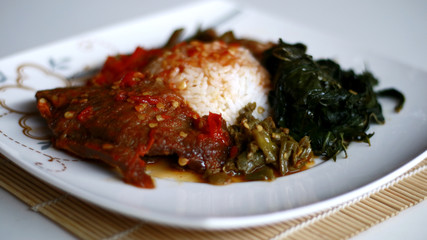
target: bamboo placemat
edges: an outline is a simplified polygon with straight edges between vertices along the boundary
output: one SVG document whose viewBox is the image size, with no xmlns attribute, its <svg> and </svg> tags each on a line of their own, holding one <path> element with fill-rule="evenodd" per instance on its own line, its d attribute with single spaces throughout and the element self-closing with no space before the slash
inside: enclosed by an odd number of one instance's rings
<svg viewBox="0 0 427 240">
<path fill-rule="evenodd" d="M 322 212 L 270 225 L 242 229 L 207 231 L 186 229 L 160 225 L 137 220 L 111 212 L 82 201 L 59 190 L 43 182 L 29 174 L 10 161 L 0 155 L 0 186 L 4 188 L 30 206 L 31 210 L 41 213 L 80 239 L 209 239 L 299 239 L 347 239 L 377 224 L 422 201 L 427 198 L 427 159 L 398 178 L 371 193 L 349 202 Z"/>
</svg>

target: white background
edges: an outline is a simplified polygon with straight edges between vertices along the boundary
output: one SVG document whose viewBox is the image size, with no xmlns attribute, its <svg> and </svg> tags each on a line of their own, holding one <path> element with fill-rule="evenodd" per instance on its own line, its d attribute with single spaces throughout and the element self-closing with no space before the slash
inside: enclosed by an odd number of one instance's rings
<svg viewBox="0 0 427 240">
<path fill-rule="evenodd" d="M 364 48 L 427 72 L 427 1 L 374 1 L 362 0 L 356 1 L 330 0 L 326 1 L 250 0 L 234 0 L 243 6 L 250 6 L 312 29 L 360 46 Z M 0 58 L 41 45 L 48 44 L 81 33 L 139 17 L 194 1 L 170 0 L 142 1 L 138 0 L 102 1 L 77 0 L 67 1 L 40 0 L 36 1 L 10 0 L 1 0 L 0 7 Z M 73 239 L 74 237 L 41 215 L 30 210 L 27 206 L 5 191 L 0 188 L 0 239 Z M 427 234 L 427 228 L 423 227 L 427 216 L 427 203 L 425 201 L 354 237 L 353 239 L 423 239 Z"/>
</svg>

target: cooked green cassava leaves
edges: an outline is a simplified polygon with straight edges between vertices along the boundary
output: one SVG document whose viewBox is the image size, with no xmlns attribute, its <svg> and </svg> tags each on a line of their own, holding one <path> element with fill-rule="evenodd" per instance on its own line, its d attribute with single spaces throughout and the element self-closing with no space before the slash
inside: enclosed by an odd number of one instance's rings
<svg viewBox="0 0 427 240">
<path fill-rule="evenodd" d="M 398 100 L 397 111 L 402 108 L 404 101 L 404 95 L 395 89 L 389 89 L 376 93 L 373 88 L 379 82 L 368 70 L 358 75 L 352 70 L 344 70 L 334 61 L 327 59 L 315 60 L 306 53 L 306 46 L 300 43 L 290 44 L 280 40 L 278 44 L 264 52 L 263 64 L 271 74 L 274 89 L 269 96 L 269 100 L 274 112 L 273 116 L 279 126 L 289 128 L 291 136 L 298 140 L 310 136 L 312 149 L 316 155 L 323 156 L 327 159 L 336 157 L 341 151 L 345 151 L 350 141 L 363 141 L 368 143 L 373 133 L 366 133 L 370 123 L 384 123 L 384 118 L 381 106 L 377 99 L 378 95 L 392 97 Z"/>
</svg>

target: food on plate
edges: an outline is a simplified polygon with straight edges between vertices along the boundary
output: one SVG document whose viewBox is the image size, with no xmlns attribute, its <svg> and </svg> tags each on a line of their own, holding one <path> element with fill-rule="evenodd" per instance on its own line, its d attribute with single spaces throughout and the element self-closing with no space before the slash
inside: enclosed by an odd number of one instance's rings
<svg viewBox="0 0 427 240">
<path fill-rule="evenodd" d="M 239 110 L 247 104 L 251 102 L 256 102 L 259 107 L 266 111 L 256 111 L 254 114 L 259 118 L 266 118 L 269 108 L 267 96 L 270 90 L 270 81 L 268 72 L 265 69 L 254 57 L 249 50 L 237 44 L 228 44 L 222 41 L 200 42 L 202 41 L 193 41 L 180 43 L 169 50 L 165 51 L 161 56 L 151 62 L 146 68 L 149 75 L 160 76 L 169 84 L 170 88 L 174 90 L 183 97 L 194 110 L 201 115 L 207 115 L 211 112 L 220 113 L 228 124 L 233 124 L 237 118 Z"/>
<path fill-rule="evenodd" d="M 125 181 L 140 187 L 150 188 L 154 187 L 151 177 L 145 173 L 145 162 L 141 158 L 145 156 L 177 155 L 179 164 L 200 173 L 209 170 L 213 172 L 219 170 L 228 156 L 228 149 L 231 144 L 225 123 L 220 115 L 212 113 L 206 116 L 201 117 L 186 104 L 183 98 L 171 89 L 162 81 L 155 78 L 144 78 L 140 72 L 128 72 L 126 76 L 115 83 L 110 87 L 99 87 L 89 86 L 39 91 L 36 96 L 38 100 L 37 104 L 41 114 L 48 122 L 49 126 L 53 133 L 53 142 L 55 147 L 66 150 L 84 158 L 101 160 L 119 169 Z"/>
<path fill-rule="evenodd" d="M 289 129 L 277 127 L 272 118 L 268 117 L 261 121 L 253 116 L 253 112 L 256 108 L 256 103 L 251 103 L 241 110 L 236 122 L 238 123 L 229 127 L 230 135 L 235 144 L 231 150 L 232 154 L 226 164 L 223 170 L 232 175 L 243 175 L 246 180 L 271 180 L 275 179 L 276 175 L 283 176 L 290 172 L 299 171 L 305 166 L 310 164 L 313 159 L 313 153 L 311 149 L 309 137 L 305 136 L 298 142 L 289 135 Z"/>
<path fill-rule="evenodd" d="M 133 53 L 107 57 L 101 70 L 83 86 L 39 91 L 36 95 L 38 109 L 47 122 L 53 134 L 52 140 L 55 147 L 72 153 L 83 158 L 100 160 L 118 169 L 125 182 L 144 188 L 154 188 L 154 182 L 146 170 L 148 165 L 156 164 L 157 158 L 166 159 L 172 168 L 197 173 L 207 182 L 214 184 L 223 184 L 244 180 L 269 180 L 307 168 L 313 161 L 315 154 L 333 157 L 344 148 L 349 140 L 369 140 L 370 134 L 364 134 L 372 117 L 380 123 L 383 119 L 380 106 L 372 89 L 376 81 L 371 74 L 365 73 L 360 76 L 348 71 L 342 71 L 337 64 L 329 60 L 312 61 L 302 44 L 290 45 L 281 41 L 277 44 L 236 38 L 231 31 L 218 36 L 214 30 L 198 31 L 194 36 L 181 40 L 182 30 L 177 30 L 163 47 L 148 49 L 137 47 Z M 301 117 L 319 111 L 325 113 L 336 111 L 335 106 L 324 108 L 327 99 L 317 98 L 319 94 L 334 99 L 364 116 L 350 115 L 362 118 L 364 125 L 353 124 L 342 135 L 339 127 L 331 129 L 328 122 L 320 121 L 320 125 L 306 127 Z M 364 82 L 363 89 L 354 87 L 348 82 L 350 95 L 342 93 L 341 75 L 358 84 L 360 77 Z M 334 151 L 319 151 L 318 129 L 331 132 L 322 143 Z M 397 91 L 391 90 L 382 94 L 403 96 Z M 359 94 L 368 98 L 368 108 L 365 102 L 357 98 Z M 348 137 L 346 132 L 357 132 L 358 137 Z M 341 145 L 335 146 L 332 137 L 339 138 Z M 351 104 L 343 104 L 350 98 Z M 326 116 L 341 115 L 337 113 Z"/>
<path fill-rule="evenodd" d="M 275 119 L 279 126 L 288 127 L 293 137 L 300 139 L 306 136 L 310 136 L 312 148 L 315 154 L 327 158 L 335 158 L 340 152 L 345 150 L 351 141 L 361 141 L 368 142 L 373 133 L 366 133 L 371 122 L 380 124 L 384 123 L 384 117 L 376 95 L 395 97 L 398 101 L 397 111 L 403 107 L 404 97 L 398 90 L 390 89 L 376 93 L 373 88 L 379 82 L 368 70 L 358 75 L 352 70 L 344 70 L 335 62 L 329 59 L 314 60 L 311 56 L 306 53 L 306 46 L 302 44 L 289 44 L 280 40 L 278 44 L 267 51 L 263 60 L 265 67 L 271 72 L 274 91 L 271 92 L 270 99 Z"/>
<path fill-rule="evenodd" d="M 269 74 L 252 53 L 260 48 L 255 46 L 249 49 L 236 41 L 228 43 L 216 36 L 214 32 L 209 30 L 196 34 L 191 40 L 183 41 L 178 41 L 180 31 L 176 31 L 164 47 L 155 49 L 145 49 L 138 47 L 131 55 L 120 55 L 108 57 L 101 71 L 94 78 L 89 80 L 88 85 L 95 86 L 109 86 L 119 79 L 128 71 L 139 71 L 146 77 L 162 79 L 168 86 L 182 96 L 199 115 L 206 115 L 212 112 L 221 114 L 228 124 L 233 124 L 238 115 L 240 109 L 250 102 L 255 102 L 261 110 L 254 113 L 256 117 L 263 118 L 267 117 L 269 110 L 267 94 L 271 91 Z"/>
</svg>

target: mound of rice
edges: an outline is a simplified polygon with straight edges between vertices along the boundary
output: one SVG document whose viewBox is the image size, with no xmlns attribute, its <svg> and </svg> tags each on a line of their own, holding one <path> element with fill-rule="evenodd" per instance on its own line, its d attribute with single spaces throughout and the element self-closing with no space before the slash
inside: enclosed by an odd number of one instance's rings
<svg viewBox="0 0 427 240">
<path fill-rule="evenodd" d="M 239 110 L 251 102 L 256 102 L 258 107 L 254 114 L 256 118 L 264 119 L 268 114 L 269 109 L 267 96 L 270 89 L 270 82 L 268 73 L 252 55 L 248 49 L 234 44 L 229 45 L 220 41 L 216 41 L 209 43 L 205 43 L 197 41 L 187 43 L 182 43 L 167 51 L 160 57 L 151 63 L 147 68 L 150 74 L 166 79 L 171 88 L 176 89 L 185 99 L 192 108 L 201 115 L 206 115 L 210 112 L 215 113 L 220 113 L 228 124 L 233 124 L 238 115 Z"/>
</svg>

